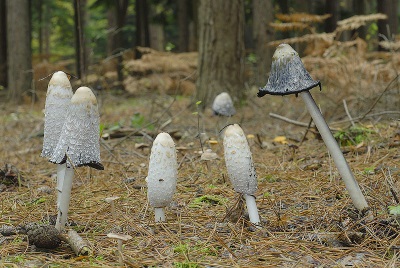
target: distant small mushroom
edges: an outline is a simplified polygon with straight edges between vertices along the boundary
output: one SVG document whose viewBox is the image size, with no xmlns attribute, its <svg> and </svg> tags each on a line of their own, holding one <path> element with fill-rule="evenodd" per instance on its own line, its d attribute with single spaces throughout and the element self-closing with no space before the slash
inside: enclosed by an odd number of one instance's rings
<svg viewBox="0 0 400 268">
<path fill-rule="evenodd" d="M 122 245 L 123 241 L 127 241 L 133 238 L 132 237 L 132 236 L 124 234 L 110 233 L 108 233 L 107 236 L 108 237 L 112 239 L 117 239 L 118 243 L 118 253 L 119 263 L 122 267 L 123 263 L 123 250 Z"/>
<path fill-rule="evenodd" d="M 60 137 L 62 129 L 73 94 L 72 87 L 66 73 L 59 71 L 53 74 L 48 85 L 45 104 L 45 111 L 43 147 L 41 155 L 43 157 L 50 158 L 52 155 L 56 147 Z M 63 182 L 66 167 L 65 163 L 57 165 L 57 207 L 59 206 L 60 199 Z"/>
<path fill-rule="evenodd" d="M 211 173 L 211 167 L 210 162 L 218 158 L 218 155 L 210 149 L 206 149 L 202 154 L 200 159 L 206 163 L 208 174 L 209 176 Z"/>
<path fill-rule="evenodd" d="M 233 102 L 230 96 L 227 92 L 223 92 L 221 93 L 215 97 L 212 107 L 212 109 L 215 115 L 227 116 L 228 117 L 233 116 L 236 112 L 236 111 L 234 107 Z"/>
<path fill-rule="evenodd" d="M 366 212 L 368 209 L 368 204 L 350 168 L 320 111 L 309 91 L 311 89 L 317 86 L 321 87 L 321 82 L 313 80 L 305 68 L 297 52 L 289 44 L 280 44 L 277 48 L 273 56 L 273 60 L 269 79 L 265 87 L 259 89 L 258 98 L 267 94 L 276 95 L 300 94 L 303 99 L 310 114 L 335 163 L 349 193 L 355 207 L 361 212 Z"/>
<path fill-rule="evenodd" d="M 176 189 L 177 171 L 177 159 L 174 141 L 168 133 L 159 133 L 153 143 L 151 150 L 147 180 L 148 192 L 147 194 L 150 205 L 155 208 L 155 222 L 161 222 L 165 221 L 165 216 L 164 207 L 168 206 L 172 200 L 173 195 Z"/>
<path fill-rule="evenodd" d="M 64 183 L 62 190 L 56 225 L 57 230 L 62 230 L 66 222 L 69 205 L 72 186 L 72 181 L 74 174 L 74 168 L 82 166 L 88 166 L 96 169 L 103 170 L 104 168 L 100 161 L 100 145 L 99 141 L 100 137 L 99 128 L 99 115 L 96 98 L 90 88 L 86 87 L 79 87 L 71 99 L 71 102 L 59 141 L 49 161 L 58 164 L 66 163 L 66 167 Z"/>
<path fill-rule="evenodd" d="M 237 124 L 233 124 L 228 126 L 225 131 L 223 140 L 225 161 L 228 174 L 228 176 L 236 192 L 243 194 L 245 198 L 250 220 L 250 223 L 259 224 L 260 220 L 254 195 L 257 189 L 257 178 L 251 152 L 245 135 L 241 127 Z"/>
<path fill-rule="evenodd" d="M 108 197 L 104 199 L 106 202 L 110 204 L 111 208 L 111 213 L 114 220 L 116 220 L 116 214 L 114 201 L 119 199 L 121 197 L 117 196 L 111 196 L 113 197 Z"/>
</svg>

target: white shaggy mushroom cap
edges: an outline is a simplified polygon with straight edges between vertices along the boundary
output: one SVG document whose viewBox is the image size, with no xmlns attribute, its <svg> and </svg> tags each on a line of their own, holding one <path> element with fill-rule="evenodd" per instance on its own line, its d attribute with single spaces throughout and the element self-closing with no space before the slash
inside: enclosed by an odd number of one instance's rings
<svg viewBox="0 0 400 268">
<path fill-rule="evenodd" d="M 47 93 L 45 105 L 45 112 L 43 148 L 40 156 L 50 158 L 54 151 L 54 150 L 57 145 L 66 116 L 68 108 L 70 104 L 73 93 L 71 85 L 69 80 L 66 74 L 62 71 L 58 71 L 53 74 L 51 79 L 48 85 Z"/>
<path fill-rule="evenodd" d="M 148 192 L 147 194 L 150 205 L 155 208 L 161 208 L 167 206 L 171 201 L 176 189 L 177 169 L 177 159 L 174 141 L 168 133 L 159 133 L 153 143 L 151 151 L 148 174 L 147 180 Z"/>
<path fill-rule="evenodd" d="M 236 112 L 236 111 L 234 107 L 233 102 L 230 96 L 227 92 L 223 92 L 221 93 L 215 97 L 212 107 L 213 112 L 217 115 L 228 116 L 233 116 Z"/>
<path fill-rule="evenodd" d="M 234 124 L 227 127 L 225 131 L 223 142 L 224 148 L 224 153 L 226 166 L 230 180 L 236 192 L 244 194 L 253 195 L 257 189 L 257 178 L 250 149 L 245 135 L 242 129 L 238 124 Z"/>
<path fill-rule="evenodd" d="M 79 87 L 71 99 L 71 102 L 61 134 L 60 139 L 50 161 L 58 164 L 66 162 L 68 167 L 73 166 L 77 167 L 86 165 L 98 169 L 104 169 L 103 165 L 100 162 L 100 145 L 99 141 L 100 137 L 99 128 L 99 115 L 96 98 L 90 88 L 86 87 Z"/>
</svg>

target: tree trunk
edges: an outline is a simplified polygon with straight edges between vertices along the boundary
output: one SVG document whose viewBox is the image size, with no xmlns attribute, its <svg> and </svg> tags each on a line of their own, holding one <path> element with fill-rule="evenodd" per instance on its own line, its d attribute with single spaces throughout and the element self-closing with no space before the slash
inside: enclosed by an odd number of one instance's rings
<svg viewBox="0 0 400 268">
<path fill-rule="evenodd" d="M 115 1 L 116 4 L 115 9 L 116 27 L 116 31 L 114 37 L 114 53 L 120 52 L 124 50 L 124 44 L 123 46 L 124 37 L 122 29 L 125 26 L 126 22 L 127 11 L 129 2 L 129 0 L 119 0 Z"/>
<path fill-rule="evenodd" d="M 74 0 L 74 12 L 75 28 L 75 32 L 76 40 L 75 38 L 76 54 L 76 71 L 79 78 L 85 81 L 88 66 L 87 59 L 87 47 L 86 49 L 84 30 L 86 22 L 85 13 L 86 15 L 86 0 Z"/>
<path fill-rule="evenodd" d="M 355 14 L 353 15 L 366 15 L 366 1 L 364 0 L 358 0 L 353 2 L 353 9 Z M 366 37 L 367 31 L 366 26 L 361 26 L 356 32 L 360 38 L 365 39 Z"/>
<path fill-rule="evenodd" d="M 389 19 L 383 20 L 378 20 L 378 33 L 385 36 L 387 39 L 391 40 L 391 35 L 395 34 L 397 33 L 397 29 L 396 23 L 393 21 L 398 19 L 396 15 L 393 19 L 393 13 L 397 13 L 391 10 L 394 6 L 393 2 L 395 2 L 398 0 L 380 0 L 378 1 L 377 2 L 377 9 L 378 13 L 382 13 L 387 15 Z M 378 50 L 385 50 L 385 49 L 379 46 Z M 382 37 L 379 37 L 379 40 L 382 40 Z M 392 28 L 392 27 L 396 27 L 396 28 Z"/>
<path fill-rule="evenodd" d="M 325 9 L 327 14 L 331 14 L 332 16 L 327 19 L 325 23 L 325 31 L 328 32 L 332 32 L 336 29 L 337 25 L 337 21 L 338 22 L 340 18 L 340 14 L 339 12 L 340 10 L 339 1 L 335 0 L 326 0 L 325 5 Z"/>
<path fill-rule="evenodd" d="M 147 0 L 136 0 L 136 45 L 138 46 L 142 46 L 149 47 L 150 45 L 149 29 L 148 16 L 148 9 Z"/>
<path fill-rule="evenodd" d="M 199 19 L 199 48 L 198 71 L 196 101 L 202 101 L 204 106 L 210 104 L 215 96 L 224 91 L 228 92 L 236 102 L 244 97 L 244 16 L 244 0 L 226 1 L 200 0 L 198 19 Z"/>
<path fill-rule="evenodd" d="M 190 8 L 192 15 L 192 19 L 190 23 L 189 24 L 189 38 L 188 51 L 197 51 L 198 49 L 198 14 L 199 0 L 191 0 L 190 3 Z"/>
<path fill-rule="evenodd" d="M 177 13 L 178 19 L 179 39 L 178 43 L 179 51 L 182 52 L 186 52 L 188 51 L 189 43 L 188 44 L 189 38 L 189 29 L 188 8 L 188 0 L 178 0 L 178 15 Z"/>
<path fill-rule="evenodd" d="M 32 78 L 32 63 L 31 40 L 30 15 L 30 0 L 6 0 L 7 16 L 7 43 L 8 55 L 7 59 L 8 67 L 8 82 L 9 96 L 12 102 L 16 103 L 20 103 L 23 101 L 23 97 L 31 94 L 26 94 L 31 92 Z"/>
<path fill-rule="evenodd" d="M 266 84 L 267 80 L 267 72 L 269 72 L 272 62 L 273 48 L 269 47 L 267 43 L 274 39 L 274 35 L 273 32 L 269 26 L 269 23 L 273 21 L 273 0 L 253 0 L 253 35 L 257 58 L 257 67 L 256 80 L 258 85 L 262 85 Z"/>
<path fill-rule="evenodd" d="M 107 56 L 111 56 L 112 55 L 115 53 L 115 43 L 114 38 L 117 26 L 116 25 L 116 15 L 115 6 L 110 6 L 107 11 L 107 17 L 108 27 L 107 32 L 108 30 L 107 37 Z"/>
<path fill-rule="evenodd" d="M 0 0 L 0 86 L 7 87 L 7 39 L 6 14 L 6 0 Z"/>
</svg>

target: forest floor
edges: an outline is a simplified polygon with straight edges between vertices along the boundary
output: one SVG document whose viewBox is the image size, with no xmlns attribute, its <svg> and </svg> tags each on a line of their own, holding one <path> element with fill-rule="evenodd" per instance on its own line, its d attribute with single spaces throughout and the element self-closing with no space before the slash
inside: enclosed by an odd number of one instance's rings
<svg viewBox="0 0 400 268">
<path fill-rule="evenodd" d="M 389 206 L 397 206 L 400 195 L 400 123 L 398 114 L 385 117 L 367 117 L 351 129 L 345 113 L 338 115 L 337 111 L 325 112 L 340 141 L 347 160 L 366 197 L 374 216 L 373 221 L 365 221 L 356 211 L 326 147 L 312 127 L 305 136 L 306 128 L 272 118 L 267 113 L 274 112 L 308 124 L 310 119 L 300 98 L 266 96 L 260 99 L 255 96 L 256 89 L 249 89 L 249 99 L 237 107 L 237 114 L 230 118 L 215 117 L 208 108 L 196 115 L 196 108 L 188 97 L 172 96 L 161 94 L 131 97 L 106 91 L 97 92 L 103 132 L 101 156 L 105 171 L 90 170 L 86 167 L 77 169 L 73 185 L 68 229 L 75 229 L 87 242 L 92 253 L 87 256 L 76 256 L 66 242 L 54 250 L 44 250 L 30 245 L 26 235 L 21 233 L 7 236 L 0 235 L 0 267 L 118 267 L 117 242 L 106 237 L 111 231 L 132 235 L 132 239 L 124 243 L 123 255 L 125 265 L 131 267 L 398 267 L 400 263 L 400 233 L 399 218 L 389 212 Z M 16 107 L 8 104 L 0 104 L 0 169 L 4 172 L 11 170 L 15 180 L 13 184 L 0 184 L 0 226 L 7 225 L 17 227 L 31 222 L 48 223 L 56 211 L 55 175 L 56 167 L 40 156 L 43 141 L 44 97 L 43 91 L 39 102 Z M 245 133 L 255 135 L 248 138 L 258 177 L 257 204 L 262 221 L 262 229 L 254 228 L 247 220 L 242 201 L 229 182 L 224 162 L 222 137 L 219 132 L 227 123 L 240 123 Z M 166 210 L 167 222 L 154 224 L 154 211 L 147 203 L 145 182 L 152 139 L 161 131 L 170 132 L 177 145 L 179 167 L 177 189 L 172 203 Z M 200 158 L 201 146 L 197 137 L 199 132 L 204 133 L 218 144 L 203 143 L 205 148 L 211 147 L 220 156 L 208 166 Z M 115 220 L 111 214 L 110 205 L 103 199 L 117 195 Z M 323 110 L 325 103 L 317 89 L 313 89 Z M 337 124 L 332 121 L 346 121 Z"/>
</svg>

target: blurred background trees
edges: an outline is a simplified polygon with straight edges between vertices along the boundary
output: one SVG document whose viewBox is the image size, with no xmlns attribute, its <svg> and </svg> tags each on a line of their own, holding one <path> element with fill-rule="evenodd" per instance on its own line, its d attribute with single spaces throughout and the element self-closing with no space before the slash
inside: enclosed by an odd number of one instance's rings
<svg viewBox="0 0 400 268">
<path fill-rule="evenodd" d="M 44 0 L 18 0 L 19 8 L 13 9 L 14 0 L 0 0 L 0 88 L 4 92 L 6 88 L 16 102 L 22 101 L 23 92 L 32 92 L 44 86 L 36 81 L 55 69 L 62 69 L 74 74 L 86 82 L 88 74 L 98 71 L 95 67 L 110 68 L 117 71 L 120 90 L 124 88 L 127 73 L 124 69 L 124 62 L 129 59 L 140 59 L 144 50 L 136 50 L 137 46 L 152 48 L 159 51 L 172 52 L 182 52 L 199 51 L 196 98 L 207 101 L 220 92 L 211 85 L 215 82 L 219 91 L 229 91 L 237 100 L 242 98 L 246 82 L 263 85 L 266 81 L 272 53 L 275 48 L 267 43 L 280 39 L 298 37 L 308 33 L 333 32 L 337 27 L 337 22 L 354 15 L 362 15 L 380 12 L 387 15 L 387 19 L 371 21 L 356 29 L 342 32 L 338 39 L 344 41 L 360 37 L 367 41 L 369 50 L 386 49 L 378 45 L 378 41 L 385 39 L 393 40 L 398 31 L 398 0 L 318 0 L 314 1 L 294 0 L 275 1 L 271 0 L 245 0 L 237 1 L 235 8 L 231 8 L 235 3 L 219 3 L 223 6 L 216 13 L 217 1 L 201 0 Z M 295 28 L 300 25 L 292 21 L 292 29 L 271 27 L 270 23 L 279 23 L 284 22 L 276 14 L 291 14 L 300 12 L 319 15 L 330 14 L 331 16 L 307 28 Z M 296 46 L 301 54 L 305 53 L 306 44 L 302 43 Z M 252 67 L 249 72 L 245 71 L 244 64 Z M 33 74 L 36 83 L 28 82 Z M 22 10 L 28 11 L 21 15 Z M 27 62 L 33 63 L 33 68 Z"/>
</svg>

